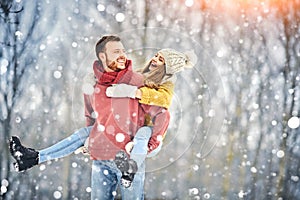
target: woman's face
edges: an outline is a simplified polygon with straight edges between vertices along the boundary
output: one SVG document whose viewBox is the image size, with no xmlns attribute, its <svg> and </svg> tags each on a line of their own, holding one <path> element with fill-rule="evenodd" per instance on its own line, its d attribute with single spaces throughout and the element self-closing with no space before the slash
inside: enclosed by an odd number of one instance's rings
<svg viewBox="0 0 300 200">
<path fill-rule="evenodd" d="M 165 63 L 165 60 L 163 56 L 159 53 L 160 52 L 156 53 L 154 57 L 153 56 L 150 62 L 149 70 L 152 71 L 158 68 L 163 67 L 164 67 Z"/>
</svg>

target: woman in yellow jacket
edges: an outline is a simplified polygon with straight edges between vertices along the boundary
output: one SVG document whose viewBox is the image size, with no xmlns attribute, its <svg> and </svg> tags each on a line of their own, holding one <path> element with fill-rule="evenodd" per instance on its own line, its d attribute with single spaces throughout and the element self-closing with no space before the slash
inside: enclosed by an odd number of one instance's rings
<svg viewBox="0 0 300 200">
<path fill-rule="evenodd" d="M 107 97 L 120 98 L 128 97 L 131 98 L 138 98 L 140 104 L 144 104 L 161 107 L 167 109 L 170 107 L 174 91 L 174 86 L 176 79 L 175 74 L 184 69 L 185 68 L 190 68 L 193 66 L 188 57 L 184 54 L 171 49 L 162 49 L 147 63 L 145 68 L 140 71 L 145 77 L 145 86 L 138 89 L 136 86 L 124 84 L 117 84 L 107 88 L 106 93 Z M 131 142 L 127 143 L 126 147 L 127 155 L 125 152 L 121 151 L 116 155 L 115 162 L 122 173 L 122 186 L 129 187 L 136 171 L 143 163 L 146 157 L 151 157 L 156 155 L 161 149 L 163 139 L 165 135 L 152 135 L 151 122 L 153 120 L 146 117 L 145 125 L 138 130 Z M 130 154 L 130 159 L 126 156 Z M 129 171 L 132 173 L 127 173 Z"/>
</svg>

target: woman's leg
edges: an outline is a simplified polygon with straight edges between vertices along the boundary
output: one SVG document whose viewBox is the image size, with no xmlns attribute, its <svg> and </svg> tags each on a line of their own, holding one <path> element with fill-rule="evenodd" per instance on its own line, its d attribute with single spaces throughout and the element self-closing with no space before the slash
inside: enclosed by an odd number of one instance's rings
<svg viewBox="0 0 300 200">
<path fill-rule="evenodd" d="M 48 161 L 50 160 L 64 157 L 74 152 L 75 150 L 84 145 L 85 141 L 89 136 L 92 127 L 91 126 L 89 127 L 85 127 L 80 129 L 68 137 L 57 143 L 45 149 L 40 150 L 39 153 L 39 164 L 43 162 Z"/>
<path fill-rule="evenodd" d="M 140 167 L 143 163 L 144 162 L 148 152 L 148 143 L 150 138 L 152 134 L 152 130 L 150 127 L 146 126 L 142 127 L 137 131 L 137 132 L 133 140 L 134 144 L 133 148 L 130 154 L 130 159 L 134 160 L 137 164 L 137 167 L 140 168 Z"/>
<path fill-rule="evenodd" d="M 135 180 L 139 183 L 134 183 L 139 185 L 138 189 L 139 188 L 143 188 L 145 168 L 145 158 L 147 157 L 148 149 L 148 143 L 150 138 L 152 134 L 152 130 L 151 127 L 145 126 L 139 129 L 136 134 L 133 140 L 133 147 L 130 154 L 130 159 L 128 158 L 126 153 L 123 151 L 118 152 L 115 159 L 115 162 L 117 166 L 122 173 L 121 181 L 122 185 L 126 188 L 129 188 Z M 139 194 L 137 195 L 144 193 L 139 189 L 135 190 L 134 190 L 133 194 Z M 154 150 L 153 154 L 157 154 L 161 148 L 161 144 L 157 149 Z"/>
<path fill-rule="evenodd" d="M 9 147 L 11 155 L 15 158 L 16 162 L 14 164 L 15 169 L 20 172 L 28 169 L 43 162 L 54 159 L 63 157 L 70 154 L 83 145 L 85 141 L 88 137 L 92 127 L 87 127 L 81 129 L 77 131 L 67 138 L 56 144 L 48 148 L 44 149 L 40 151 L 36 151 L 35 149 L 25 147 L 21 143 L 20 139 L 16 136 L 11 136 L 9 143 Z"/>
</svg>

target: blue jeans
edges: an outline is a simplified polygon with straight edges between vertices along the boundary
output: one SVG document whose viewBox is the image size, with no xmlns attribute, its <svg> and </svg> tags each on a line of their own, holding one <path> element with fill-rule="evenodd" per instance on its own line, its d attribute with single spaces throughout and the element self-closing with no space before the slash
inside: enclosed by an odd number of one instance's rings
<svg viewBox="0 0 300 200">
<path fill-rule="evenodd" d="M 147 148 L 149 139 L 152 133 L 152 129 L 149 127 L 141 127 L 138 131 L 134 139 L 134 144 L 135 144 L 130 157 L 136 161 L 138 165 L 138 171 L 135 176 L 131 187 L 127 188 L 121 187 L 122 199 L 127 200 L 137 200 L 144 199 L 143 188 L 144 188 L 145 170 L 145 159 L 147 155 Z M 106 161 L 94 160 L 92 168 L 92 200 L 101 199 L 114 199 L 115 192 L 122 175 L 118 169 L 113 161 Z M 57 143 L 48 148 L 39 151 L 39 163 L 40 163 L 54 159 L 61 158 L 71 154 L 77 149 L 82 146 L 83 146 L 85 141 L 89 136 L 92 126 L 80 129 L 68 137 Z M 156 155 L 160 151 L 161 145 L 148 155 L 148 156 L 152 156 Z"/>
<path fill-rule="evenodd" d="M 91 200 L 113 200 L 116 195 L 116 191 L 122 175 L 120 171 L 117 167 L 113 161 L 104 160 L 100 161 L 101 160 L 94 160 L 92 168 L 92 189 Z M 142 164 L 139 169 L 135 176 L 133 181 L 131 187 L 128 188 L 120 187 L 122 198 L 124 200 L 141 200 L 145 198 L 143 193 L 145 174 L 145 166 L 146 165 Z"/>
<path fill-rule="evenodd" d="M 57 143 L 45 149 L 39 151 L 39 164 L 43 162 L 48 161 L 50 160 L 64 157 L 73 153 L 75 150 L 84 145 L 85 141 L 88 137 L 92 128 L 92 126 L 88 127 L 82 128 L 77 131 L 68 137 Z"/>
<path fill-rule="evenodd" d="M 90 127 L 85 127 L 80 129 L 68 137 L 57 143 L 45 149 L 40 150 L 39 153 L 39 163 L 55 159 L 64 157 L 71 154 L 76 150 L 82 146 L 83 146 L 85 141 L 89 136 L 92 126 L 88 126 Z M 133 149 L 131 154 L 139 154 L 143 157 L 141 158 L 137 158 L 137 162 L 142 163 L 142 162 L 145 158 L 144 154 L 147 153 L 145 146 L 147 146 L 150 137 L 152 133 L 152 129 L 149 127 L 144 126 L 146 127 L 141 127 L 138 131 L 134 139 L 134 143 L 136 144 Z M 161 145 L 160 143 L 159 147 L 154 150 L 149 154 L 148 153 L 147 157 L 151 157 L 156 155 L 160 150 L 161 149 Z"/>
<path fill-rule="evenodd" d="M 130 158 L 136 161 L 138 166 L 138 170 L 133 180 L 131 187 L 127 188 L 121 187 L 121 194 L 123 200 L 140 200 L 144 199 L 144 194 L 145 166 L 145 159 L 147 155 L 148 142 L 150 138 L 153 130 L 149 127 L 145 126 L 140 128 L 137 132 L 133 140 L 134 146 L 130 154 Z M 122 175 L 113 161 L 101 161 L 97 160 L 93 162 L 92 173 L 92 200 L 107 200 L 114 199 L 116 192 L 117 187 Z M 161 148 L 161 144 L 159 147 L 154 150 L 149 154 L 151 157 L 157 154 Z"/>
<path fill-rule="evenodd" d="M 152 157 L 158 154 L 158 153 L 161 149 L 162 143 L 162 141 L 159 146 L 148 154 L 148 143 L 150 138 L 152 134 L 152 128 L 147 126 L 143 126 L 145 127 L 141 127 L 137 132 L 133 140 L 134 144 L 133 148 L 130 154 L 130 158 L 137 162 L 138 169 L 144 162 L 146 157 Z"/>
</svg>

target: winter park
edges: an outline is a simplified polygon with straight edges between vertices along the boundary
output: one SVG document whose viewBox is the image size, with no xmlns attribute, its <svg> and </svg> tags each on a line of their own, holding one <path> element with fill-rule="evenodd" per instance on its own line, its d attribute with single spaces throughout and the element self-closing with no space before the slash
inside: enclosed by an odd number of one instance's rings
<svg viewBox="0 0 300 200">
<path fill-rule="evenodd" d="M 0 148 L 0 200 L 43 200 L 54 199 L 73 200 L 102 199 L 189 200 L 237 200 L 300 200 L 300 0 L 110 0 L 63 0 L 0 0 Z"/>
</svg>

